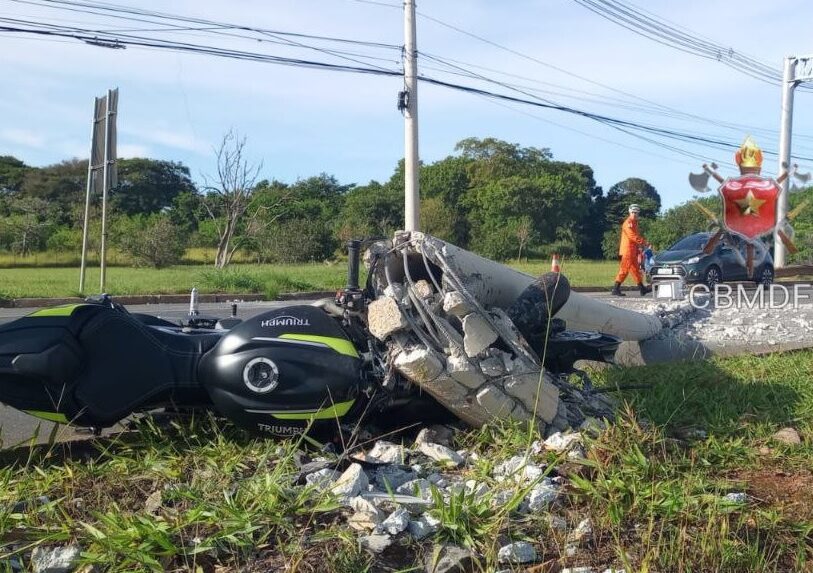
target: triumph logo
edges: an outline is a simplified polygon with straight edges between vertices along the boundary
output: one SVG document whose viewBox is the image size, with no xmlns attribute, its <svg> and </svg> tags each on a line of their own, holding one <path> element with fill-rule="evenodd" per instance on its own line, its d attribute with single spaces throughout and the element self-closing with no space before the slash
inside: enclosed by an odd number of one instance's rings
<svg viewBox="0 0 813 573">
<path fill-rule="evenodd" d="M 267 320 L 261 321 L 261 327 L 279 327 L 302 326 L 310 326 L 309 320 L 288 315 L 283 315 Z"/>
<path fill-rule="evenodd" d="M 295 436 L 303 434 L 305 429 L 304 427 L 281 426 L 277 425 L 271 425 L 262 423 L 258 423 L 257 426 L 260 431 L 272 434 L 278 436 Z"/>
</svg>

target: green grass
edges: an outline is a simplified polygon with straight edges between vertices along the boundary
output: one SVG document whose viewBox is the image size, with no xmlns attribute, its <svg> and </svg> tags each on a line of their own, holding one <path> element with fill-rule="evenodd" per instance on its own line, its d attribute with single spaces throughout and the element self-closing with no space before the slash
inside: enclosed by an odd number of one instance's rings
<svg viewBox="0 0 813 573">
<path fill-rule="evenodd" d="M 346 268 L 343 262 L 289 265 L 255 264 L 235 264 L 222 271 L 218 271 L 207 265 L 179 265 L 163 269 L 135 268 L 120 266 L 109 266 L 106 291 L 113 295 L 186 293 L 194 286 L 204 293 L 218 292 L 261 293 L 273 298 L 280 292 L 311 290 L 335 290 L 346 282 Z M 53 267 L 49 268 L 0 268 L 0 299 L 78 296 L 79 268 Z M 562 269 L 573 285 L 582 286 L 609 285 L 616 271 L 616 263 L 597 261 L 566 261 Z M 550 270 L 549 261 L 531 262 L 515 265 L 524 272 L 537 275 Z M 99 273 L 97 268 L 89 268 L 86 280 L 86 294 L 98 293 Z"/>
<path fill-rule="evenodd" d="M 651 384 L 649 389 L 623 392 L 620 417 L 600 436 L 588 439 L 586 461 L 566 464 L 549 454 L 542 458 L 566 477 L 567 501 L 555 510 L 572 526 L 588 516 L 594 521 L 593 539 L 572 558 L 565 557 L 565 533 L 549 528 L 546 513 L 519 515 L 513 513 L 529 487 L 518 487 L 512 500 L 495 506 L 488 495 L 455 494 L 448 502 L 435 495 L 432 511 L 442 522 L 436 538 L 419 543 L 403 539 L 375 561 L 359 550 L 333 499 L 317 490 L 293 487 L 297 442 L 256 439 L 208 417 L 165 428 L 146 421 L 137 433 L 73 447 L 45 446 L 6 454 L 0 469 L 0 559 L 32 547 L 77 541 L 83 546 L 83 559 L 110 570 L 201 571 L 238 569 L 337 572 L 422 570 L 421 560 L 436 539 L 471 546 L 484 556 L 487 571 L 497 570 L 496 551 L 502 542 L 523 539 L 533 543 L 542 559 L 601 571 L 610 566 L 638 572 L 761 572 L 812 571 L 813 556 L 813 351 L 758 357 L 747 357 L 625 369 L 608 369 L 596 374 L 599 385 Z M 517 425 L 496 423 L 458 435 L 458 445 L 480 455 L 463 477 L 494 484 L 491 474 L 495 462 L 527 450 L 532 437 Z M 804 438 L 800 446 L 785 446 L 771 440 L 772 433 L 791 424 Z M 743 506 L 724 501 L 724 493 L 747 491 L 751 500 Z M 47 496 L 48 502 L 13 511 L 13 503 Z M 147 499 L 160 502 L 147 509 Z"/>
<path fill-rule="evenodd" d="M 202 265 L 175 266 L 163 269 L 116 267 L 108 268 L 106 291 L 114 295 L 187 293 L 195 286 L 202 293 L 222 292 L 262 293 L 273 298 L 280 292 L 311 290 L 331 290 L 342 286 L 346 280 L 346 270 L 342 264 L 262 265 L 246 265 L 238 264 L 221 271 Z M 27 297 L 55 297 L 78 296 L 79 270 L 70 268 L 17 268 L 13 269 L 0 269 L 0 298 L 9 299 Z M 86 280 L 86 293 L 98 293 L 99 269 L 88 269 Z"/>
</svg>

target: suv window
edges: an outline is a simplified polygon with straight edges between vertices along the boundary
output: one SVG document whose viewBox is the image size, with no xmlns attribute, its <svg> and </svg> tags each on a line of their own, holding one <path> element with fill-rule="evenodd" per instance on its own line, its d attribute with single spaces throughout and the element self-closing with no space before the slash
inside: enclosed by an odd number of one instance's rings
<svg viewBox="0 0 813 573">
<path fill-rule="evenodd" d="M 680 250 L 701 250 L 705 245 L 709 238 L 709 236 L 705 234 L 696 234 L 685 237 L 677 242 L 668 249 L 669 251 Z"/>
</svg>

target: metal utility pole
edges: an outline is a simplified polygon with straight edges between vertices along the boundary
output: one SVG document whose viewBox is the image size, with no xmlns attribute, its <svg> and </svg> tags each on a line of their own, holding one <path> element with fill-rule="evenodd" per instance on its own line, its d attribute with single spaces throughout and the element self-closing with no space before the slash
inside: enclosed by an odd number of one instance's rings
<svg viewBox="0 0 813 573">
<path fill-rule="evenodd" d="M 95 98 L 94 107 L 94 118 L 92 122 L 91 135 L 91 154 L 88 161 L 88 170 L 86 188 L 86 197 L 83 224 L 83 233 L 80 269 L 79 292 L 84 293 L 88 243 L 90 208 L 94 177 L 93 153 L 96 145 L 95 139 L 97 118 L 99 105 L 99 98 Z"/>
<path fill-rule="evenodd" d="M 111 151 L 110 147 L 111 131 L 111 110 L 112 90 L 108 90 L 106 101 L 105 128 L 105 143 L 104 150 L 102 202 L 101 225 L 100 260 L 100 293 L 104 293 L 106 280 L 106 255 L 107 233 L 107 204 L 110 175 L 110 171 Z"/>
<path fill-rule="evenodd" d="M 400 94 L 399 106 L 403 112 L 405 120 L 405 225 L 404 229 L 408 231 L 419 230 L 420 224 L 419 156 L 418 145 L 418 87 L 415 6 L 414 0 L 404 0 L 404 53 L 403 57 L 404 71 L 404 91 Z"/>
<path fill-rule="evenodd" d="M 102 195 L 102 224 L 100 278 L 101 291 L 104 291 L 106 275 L 107 209 L 108 190 L 117 184 L 116 153 L 116 118 L 118 98 L 118 89 L 108 90 L 107 96 L 95 99 L 91 138 L 91 148 L 88 169 L 84 215 L 82 248 L 80 270 L 79 291 L 84 294 L 90 223 L 90 205 L 92 197 L 101 187 Z"/>
<path fill-rule="evenodd" d="M 794 88 L 801 83 L 813 80 L 813 55 L 804 57 L 790 56 L 785 58 L 782 85 L 782 103 L 780 127 L 779 156 L 779 173 L 791 169 L 791 150 Z M 781 185 L 781 190 L 777 206 L 776 219 L 778 225 L 784 222 L 788 211 L 788 200 L 789 178 L 785 178 Z M 780 227 L 778 226 L 774 234 L 774 268 L 783 268 L 786 264 L 786 249 L 778 234 Z"/>
</svg>

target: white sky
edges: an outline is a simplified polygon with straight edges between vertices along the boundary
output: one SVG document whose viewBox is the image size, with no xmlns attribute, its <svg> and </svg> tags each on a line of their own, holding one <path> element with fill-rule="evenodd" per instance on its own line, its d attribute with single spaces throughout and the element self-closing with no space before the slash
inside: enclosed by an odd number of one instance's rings
<svg viewBox="0 0 813 573">
<path fill-rule="evenodd" d="M 0 95 L 0 154 L 12 154 L 35 166 L 87 155 L 93 97 L 114 86 L 120 87 L 119 155 L 179 160 L 189 165 L 196 180 L 212 170 L 212 148 L 230 127 L 247 136 L 250 154 L 264 164 L 263 176 L 288 181 L 326 171 L 345 183 L 386 180 L 403 154 L 403 120 L 395 105 L 401 79 L 293 68 L 148 49 L 112 50 L 89 46 L 74 40 L 31 39 L 0 33 L 0 72 L 5 80 Z M 763 147 L 776 150 L 780 108 L 780 87 L 759 82 L 717 62 L 701 59 L 652 42 L 605 20 L 569 0 L 439 0 L 419 3 L 418 11 L 600 83 L 692 114 L 773 131 L 754 136 Z M 653 182 L 668 207 L 691 197 L 686 173 L 700 170 L 700 163 L 588 120 L 554 111 L 493 102 L 477 96 L 422 84 L 420 90 L 420 153 L 428 163 L 451 154 L 456 141 L 469 136 L 492 136 L 525 145 L 551 148 L 556 159 L 589 163 L 605 190 L 621 179 L 635 175 Z M 349 0 L 129 1 L 116 4 L 278 30 L 402 44 L 402 10 Z M 655 0 L 645 3 L 647 9 L 679 25 L 781 68 L 783 55 L 812 53 L 813 2 L 802 0 L 747 1 L 689 0 L 681 3 Z M 747 133 L 645 113 L 628 98 L 493 47 L 419 17 L 418 46 L 421 51 L 563 86 L 548 87 L 479 70 L 479 74 L 560 93 L 543 97 L 594 112 L 739 142 Z M 8 0 L 0 0 L 0 16 L 103 29 L 140 26 Z M 329 59 L 319 52 L 207 35 L 189 34 L 175 38 L 239 49 L 321 60 Z M 794 153 L 813 157 L 812 93 L 799 93 L 796 98 Z M 572 89 L 628 100 L 623 109 L 574 98 Z M 733 172 L 730 153 L 677 144 L 719 162 L 724 173 Z M 398 51 L 378 51 L 379 65 L 397 68 Z M 472 79 L 443 75 L 445 80 L 477 86 Z M 765 172 L 777 171 L 775 158 L 766 157 Z M 502 87 L 479 83 L 479 87 L 509 93 Z M 423 74 L 441 77 L 437 71 L 422 67 Z M 418 65 L 438 67 L 424 57 Z M 337 47 L 356 52 L 357 46 Z M 802 161 L 803 172 L 813 168 Z"/>
</svg>

